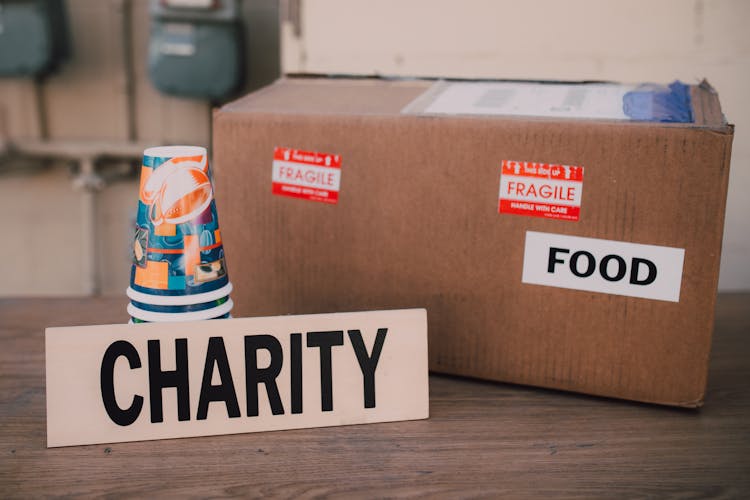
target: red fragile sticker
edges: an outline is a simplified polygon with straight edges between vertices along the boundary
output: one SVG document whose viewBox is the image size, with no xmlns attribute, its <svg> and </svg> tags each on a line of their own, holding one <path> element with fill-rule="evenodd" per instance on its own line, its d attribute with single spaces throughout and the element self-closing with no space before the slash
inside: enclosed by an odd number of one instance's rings
<svg viewBox="0 0 750 500">
<path fill-rule="evenodd" d="M 272 166 L 272 194 L 335 204 L 338 200 L 341 176 L 341 157 L 338 155 L 306 151 L 289 148 L 277 147 L 274 151 L 274 158 Z"/>
<path fill-rule="evenodd" d="M 522 215 L 575 221 L 579 220 L 583 185 L 583 167 L 542 163 L 503 160 L 500 181 L 498 212 Z"/>
</svg>

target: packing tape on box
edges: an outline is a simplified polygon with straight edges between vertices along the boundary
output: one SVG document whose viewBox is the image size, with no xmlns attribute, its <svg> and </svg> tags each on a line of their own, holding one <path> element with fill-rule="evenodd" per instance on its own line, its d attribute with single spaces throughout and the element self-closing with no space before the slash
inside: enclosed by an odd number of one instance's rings
<svg viewBox="0 0 750 500">
<path fill-rule="evenodd" d="M 677 80 L 667 86 L 651 84 L 644 84 L 625 94 L 623 98 L 623 110 L 627 116 L 634 120 L 657 122 L 666 122 L 689 123 L 693 122 L 690 92 L 690 87 Z"/>
</svg>

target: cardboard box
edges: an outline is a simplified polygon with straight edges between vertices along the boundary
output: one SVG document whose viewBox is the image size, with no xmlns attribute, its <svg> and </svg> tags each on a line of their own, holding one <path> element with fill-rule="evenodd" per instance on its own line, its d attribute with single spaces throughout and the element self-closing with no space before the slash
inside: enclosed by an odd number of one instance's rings
<svg viewBox="0 0 750 500">
<path fill-rule="evenodd" d="M 230 276 L 234 285 L 235 317 L 417 307 L 428 308 L 431 371 L 693 408 L 703 403 L 713 324 L 733 128 L 724 121 L 717 96 L 707 84 L 691 87 L 693 123 L 639 122 L 616 116 L 623 108 L 610 97 L 621 88 L 591 85 L 567 89 L 560 108 L 530 90 L 530 98 L 516 112 L 547 106 L 546 116 L 498 115 L 511 105 L 502 85 L 485 89 L 423 80 L 286 78 L 221 108 L 214 115 L 214 159 L 217 199 Z M 479 100 L 460 95 L 481 90 Z M 563 87 L 539 86 L 547 94 Z"/>
</svg>

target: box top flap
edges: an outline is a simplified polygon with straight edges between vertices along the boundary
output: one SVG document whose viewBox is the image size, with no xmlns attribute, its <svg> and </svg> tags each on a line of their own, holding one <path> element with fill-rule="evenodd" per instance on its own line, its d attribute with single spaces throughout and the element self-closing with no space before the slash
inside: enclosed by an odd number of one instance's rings
<svg viewBox="0 0 750 500">
<path fill-rule="evenodd" d="M 448 117 L 457 116 L 471 116 L 496 118 L 558 120 L 615 121 L 621 123 L 638 123 L 731 130 L 722 113 L 717 92 L 706 82 L 689 86 L 691 123 L 666 123 L 662 120 L 632 119 L 624 109 L 627 101 L 644 105 L 637 111 L 658 113 L 662 102 L 650 101 L 649 89 L 642 93 L 639 86 L 604 82 L 543 82 L 488 80 L 442 80 L 418 78 L 398 78 L 300 75 L 284 77 L 266 87 L 221 107 L 221 113 L 264 113 L 310 115 L 376 115 L 397 116 L 405 114 Z"/>
<path fill-rule="evenodd" d="M 719 100 L 718 94 L 708 82 L 707 80 L 703 80 L 699 85 L 691 86 L 691 96 L 694 124 L 698 126 L 715 127 L 727 126 L 727 122 L 723 114 Z"/>
<path fill-rule="evenodd" d="M 433 82 L 426 80 L 389 80 L 370 78 L 357 78 L 287 77 L 278 80 L 269 86 L 241 98 L 222 107 L 221 111 L 246 113 L 263 112 L 305 114 L 342 114 L 349 115 L 375 114 L 399 115 L 402 109 L 428 89 Z"/>
</svg>

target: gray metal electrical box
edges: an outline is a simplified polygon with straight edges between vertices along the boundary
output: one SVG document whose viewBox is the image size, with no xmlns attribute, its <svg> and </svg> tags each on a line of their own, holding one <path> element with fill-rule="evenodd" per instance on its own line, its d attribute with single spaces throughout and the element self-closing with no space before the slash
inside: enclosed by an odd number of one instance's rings
<svg viewBox="0 0 750 500">
<path fill-rule="evenodd" d="M 69 56 L 70 48 L 64 0 L 0 0 L 0 76 L 40 76 L 55 70 L 61 62 Z"/>
<path fill-rule="evenodd" d="M 148 59 L 149 75 L 155 87 L 166 94 L 212 100 L 218 100 L 228 96 L 240 85 L 242 78 L 242 35 L 237 0 L 151 0 L 150 7 L 152 22 Z"/>
</svg>

